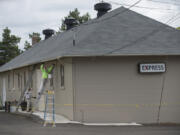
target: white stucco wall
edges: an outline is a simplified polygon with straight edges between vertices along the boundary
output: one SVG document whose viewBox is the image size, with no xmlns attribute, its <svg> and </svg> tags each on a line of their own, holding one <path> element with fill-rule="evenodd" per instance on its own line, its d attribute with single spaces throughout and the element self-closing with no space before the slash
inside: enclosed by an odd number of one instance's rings
<svg viewBox="0 0 180 135">
<path fill-rule="evenodd" d="M 180 76 L 180 57 L 174 57 L 112 57 L 80 58 L 74 58 L 72 63 L 75 63 L 74 69 L 75 75 L 75 120 L 89 122 L 128 122 L 151 123 L 156 123 L 158 120 L 158 116 L 160 100 L 163 85 L 162 83 L 165 75 L 165 81 L 162 104 L 166 103 L 167 105 L 161 106 L 160 117 L 160 122 L 173 122 L 180 123 L 180 119 L 179 117 L 180 111 L 180 107 L 179 103 L 180 99 L 180 82 L 179 84 Z M 166 63 L 167 72 L 163 73 L 145 74 L 140 74 L 138 71 L 138 63 L 157 63 L 155 62 Z"/>
<path fill-rule="evenodd" d="M 70 58 L 65 58 L 67 59 L 63 59 L 59 61 L 58 61 L 56 69 L 55 78 L 53 79 L 56 79 L 55 83 L 56 89 L 55 87 L 56 92 L 55 90 L 56 95 L 55 96 L 56 108 L 56 112 L 59 114 L 63 115 L 71 120 L 73 120 L 73 96 L 72 79 L 72 59 Z M 61 88 L 60 83 L 60 64 L 63 64 L 64 66 L 65 83 L 65 87 L 63 88 Z"/>
</svg>

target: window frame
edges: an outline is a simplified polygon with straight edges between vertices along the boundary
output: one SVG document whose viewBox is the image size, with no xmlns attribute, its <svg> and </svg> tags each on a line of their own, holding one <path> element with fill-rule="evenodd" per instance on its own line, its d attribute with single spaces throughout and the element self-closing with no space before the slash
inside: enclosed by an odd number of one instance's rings
<svg viewBox="0 0 180 135">
<path fill-rule="evenodd" d="M 10 86 L 11 88 L 10 84 L 11 80 L 10 79 L 10 72 L 7 77 L 9 78 L 7 78 L 8 88 L 9 92 L 10 90 Z"/>
<path fill-rule="evenodd" d="M 15 90 L 15 74 L 13 70 L 12 75 L 13 82 L 12 80 L 13 83 L 13 86 L 12 90 Z"/>
<path fill-rule="evenodd" d="M 26 75 L 26 71 L 24 71 L 24 77 L 23 75 L 24 84 L 24 88 L 25 88 L 27 81 Z"/>
<path fill-rule="evenodd" d="M 18 78 L 18 89 L 20 89 L 21 85 L 21 81 L 20 83 L 21 79 L 20 73 L 17 74 Z"/>
<path fill-rule="evenodd" d="M 59 72 L 60 72 L 59 76 L 60 74 L 60 88 L 64 90 L 65 88 L 65 65 L 62 63 L 60 63 Z"/>
</svg>

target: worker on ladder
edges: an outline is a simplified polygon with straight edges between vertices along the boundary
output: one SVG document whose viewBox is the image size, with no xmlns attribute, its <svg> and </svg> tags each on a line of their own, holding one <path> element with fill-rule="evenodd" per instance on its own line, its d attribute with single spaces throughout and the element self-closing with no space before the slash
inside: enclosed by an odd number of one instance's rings
<svg viewBox="0 0 180 135">
<path fill-rule="evenodd" d="M 42 79 L 39 90 L 38 89 L 38 93 L 35 104 L 34 105 L 34 109 L 36 109 L 38 103 L 41 97 L 41 96 L 43 93 L 45 89 L 45 86 L 48 80 L 48 75 L 51 74 L 55 65 L 54 64 L 49 67 L 45 65 L 45 67 L 43 63 L 40 67 L 42 74 Z"/>
<path fill-rule="evenodd" d="M 55 65 L 54 64 L 49 67 L 45 66 L 42 64 L 40 68 L 42 72 L 42 80 L 40 88 L 38 92 L 38 97 L 37 102 L 38 102 L 45 89 L 45 86 L 48 80 L 48 79 L 52 79 L 52 75 L 51 77 L 48 76 L 52 74 L 53 69 Z M 49 109 L 48 110 L 49 102 L 48 104 L 49 100 L 49 96 L 52 101 L 52 106 L 53 108 L 51 109 L 52 117 L 52 121 L 51 121 L 53 125 L 54 128 L 55 126 L 55 119 L 54 104 L 54 92 L 50 90 L 46 92 L 46 100 L 45 105 L 44 118 L 45 121 L 44 124 L 45 127 L 48 122 L 47 119 L 47 113 Z M 51 95 L 52 97 L 52 98 L 50 97 Z"/>
<path fill-rule="evenodd" d="M 49 67 L 45 66 L 44 65 L 43 63 L 40 67 L 42 74 L 42 79 L 39 91 L 38 92 L 38 96 L 42 94 L 43 92 L 43 88 L 45 85 L 47 81 L 48 77 L 48 76 L 52 71 L 54 67 L 54 64 Z"/>
</svg>

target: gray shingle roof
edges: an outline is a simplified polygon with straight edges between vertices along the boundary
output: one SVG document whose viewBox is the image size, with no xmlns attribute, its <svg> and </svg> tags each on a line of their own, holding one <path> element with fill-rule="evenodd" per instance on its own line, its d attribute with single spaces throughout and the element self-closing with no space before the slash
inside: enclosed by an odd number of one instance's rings
<svg viewBox="0 0 180 135">
<path fill-rule="evenodd" d="M 37 44 L 33 47 L 19 56 L 15 58 L 0 68 L 0 72 L 1 72 L 33 64 L 46 61 L 52 60 L 63 57 L 88 56 L 103 56 L 142 55 L 180 55 L 180 31 L 177 30 L 171 27 L 139 14 L 133 11 L 127 9 L 122 7 L 108 13 L 101 17 L 97 19 L 92 20 L 77 27 L 67 31 L 59 34 Z M 75 37 L 76 46 L 73 46 L 73 37 Z"/>
</svg>

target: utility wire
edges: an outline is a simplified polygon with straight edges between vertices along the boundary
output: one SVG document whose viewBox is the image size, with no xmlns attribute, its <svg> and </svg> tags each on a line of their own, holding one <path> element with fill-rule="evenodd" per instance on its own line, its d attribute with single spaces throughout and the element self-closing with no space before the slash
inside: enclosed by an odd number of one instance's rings
<svg viewBox="0 0 180 135">
<path fill-rule="evenodd" d="M 143 0 L 139 0 L 127 8 L 120 12 L 115 14 L 114 15 L 107 18 L 102 19 L 98 21 L 98 20 L 93 21 L 95 22 L 88 23 L 84 23 L 80 25 L 89 25 L 101 22 L 107 20 L 108 20 L 116 16 L 128 11 L 130 9 L 141 2 Z M 71 30 L 73 33 L 73 46 L 75 46 L 76 42 L 76 37 L 77 27 L 73 28 Z"/>
<path fill-rule="evenodd" d="M 170 24 L 175 22 L 176 21 L 180 19 L 180 17 L 178 17 L 176 18 L 170 22 Z M 178 14 L 179 16 L 180 14 L 180 13 Z"/>
<path fill-rule="evenodd" d="M 102 19 L 98 20 L 94 19 L 96 20 L 91 22 L 87 23 L 89 22 L 81 24 L 82 25 L 88 25 L 98 23 L 103 21 L 108 20 L 116 16 L 124 13 L 128 11 L 130 11 L 128 10 L 132 8 L 141 2 L 143 0 L 139 0 L 127 8 L 122 11 L 119 12 L 109 17 Z"/>
<path fill-rule="evenodd" d="M 168 9 L 157 8 L 149 7 L 139 6 L 135 5 L 134 8 L 139 8 L 153 10 L 169 10 L 169 11 L 173 9 L 169 9 L 167 8 Z M 131 6 L 128 4 L 120 3 L 111 1 L 106 1 L 112 4 L 124 6 Z"/>
<path fill-rule="evenodd" d="M 172 4 L 176 6 L 179 5 L 180 7 L 180 3 L 177 3 L 176 1 L 176 4 L 174 0 L 174 3 L 161 1 L 153 0 L 146 0 L 149 1 L 157 3 L 167 4 L 171 4 L 172 6 Z M 170 24 L 180 19 L 180 17 L 178 17 L 180 14 L 180 13 L 178 13 L 166 22 L 168 23 L 166 24 Z"/>
<path fill-rule="evenodd" d="M 180 13 L 177 14 L 171 18 L 165 23 L 170 24 L 173 22 L 177 19 L 176 17 L 180 15 Z"/>
<path fill-rule="evenodd" d="M 154 10 L 152 9 L 163 10 L 173 10 L 171 9 L 165 9 L 155 8 L 147 7 L 133 6 L 139 8 L 151 9 Z M 169 24 L 170 22 L 170 24 L 174 22 L 179 19 L 180 19 L 180 17 L 176 18 L 179 14 L 178 12 L 177 16 L 175 16 L 168 21 Z M 118 5 L 127 6 L 129 5 L 127 4 L 122 4 L 115 2 L 109 1 L 110 3 Z M 147 1 L 157 2 L 159 1 L 149 0 Z M 166 3 L 171 4 L 173 3 L 163 2 L 164 3 L 168 4 Z M 179 5 L 180 5 L 180 4 L 179 3 Z M 175 20 L 174 21 L 174 19 L 175 19 Z"/>
<path fill-rule="evenodd" d="M 154 35 L 162 30 L 167 27 L 167 26 L 163 25 L 164 26 L 157 28 L 159 29 L 156 29 L 151 32 L 147 34 L 132 42 L 123 46 L 121 46 L 121 47 L 108 52 L 103 54 L 103 55 L 112 54 L 114 52 L 118 51 L 127 47 L 136 45 L 136 44 L 149 38 L 149 37 Z M 173 17 L 167 21 L 166 24 L 167 25 L 168 25 L 169 22 Z"/>
<path fill-rule="evenodd" d="M 120 47 L 121 48 L 118 48 L 103 54 L 104 55 L 110 54 L 114 52 L 125 48 L 129 46 L 132 46 L 138 43 L 139 42 L 143 41 L 149 38 L 149 37 L 154 35 L 163 29 L 167 27 L 168 26 L 163 25 L 163 27 L 161 27 L 157 29 L 156 29 L 149 33 L 130 43 Z M 130 9 L 140 3 L 142 0 L 140 0 L 136 2 L 128 8 L 110 17 L 102 19 L 102 20 L 89 23 L 81 24 L 84 25 L 88 25 L 101 22 L 102 21 L 108 20 L 116 16 L 128 11 Z M 168 20 L 166 24 L 168 24 L 175 16 L 173 17 L 172 18 Z"/>
<path fill-rule="evenodd" d="M 180 7 L 180 3 L 175 2 L 177 3 L 173 2 L 167 2 L 154 0 L 146 0 L 148 1 L 156 3 L 164 4 L 168 4 L 169 6 L 169 4 L 177 6 L 178 4 Z"/>
</svg>

